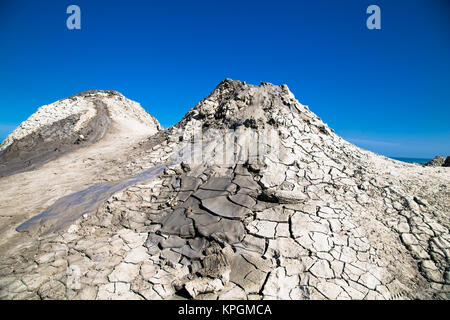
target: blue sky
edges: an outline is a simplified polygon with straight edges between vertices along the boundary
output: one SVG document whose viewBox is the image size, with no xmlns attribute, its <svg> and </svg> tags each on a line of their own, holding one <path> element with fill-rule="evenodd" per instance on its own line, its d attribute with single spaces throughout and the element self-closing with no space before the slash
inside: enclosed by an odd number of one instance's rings
<svg viewBox="0 0 450 320">
<path fill-rule="evenodd" d="M 359 146 L 389 156 L 412 157 L 431 157 L 437 154 L 450 155 L 450 2 L 446 0 L 422 0 L 270 1 L 254 0 L 228 1 L 110 1 L 94 0 L 48 1 L 2 0 L 0 4 L 0 140 L 41 106 L 88 89 L 114 89 L 139 102 L 166 127 L 177 123 L 186 112 L 209 93 L 224 78 L 239 79 L 255 85 L 262 81 L 288 85 L 300 102 L 307 105 L 340 135 Z M 66 7 L 76 3 L 81 9 L 81 30 L 67 30 L 66 25 Z M 376 3 L 381 9 L 381 30 L 367 30 L 366 25 L 366 7 Z"/>
</svg>

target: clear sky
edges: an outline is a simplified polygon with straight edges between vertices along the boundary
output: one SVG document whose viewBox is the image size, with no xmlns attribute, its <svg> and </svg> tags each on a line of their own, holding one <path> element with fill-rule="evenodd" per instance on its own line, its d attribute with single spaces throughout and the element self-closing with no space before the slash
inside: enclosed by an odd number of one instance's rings
<svg viewBox="0 0 450 320">
<path fill-rule="evenodd" d="M 324 0 L 270 1 L 257 0 L 223 1 L 151 1 L 74 0 L 68 1 L 0 0 L 0 140 L 41 106 L 88 89 L 113 89 L 138 102 L 166 127 L 173 125 L 225 77 L 257 84 L 262 81 L 277 84 L 287 84 L 300 102 L 307 105 L 340 135 L 359 146 L 389 156 L 428 158 L 438 154 L 450 156 L 450 0 L 362 0 L 328 1 Z M 81 30 L 68 30 L 66 26 L 66 7 L 76 3 L 81 9 Z M 366 29 L 366 9 L 371 3 L 381 7 L 381 30 Z"/>
</svg>

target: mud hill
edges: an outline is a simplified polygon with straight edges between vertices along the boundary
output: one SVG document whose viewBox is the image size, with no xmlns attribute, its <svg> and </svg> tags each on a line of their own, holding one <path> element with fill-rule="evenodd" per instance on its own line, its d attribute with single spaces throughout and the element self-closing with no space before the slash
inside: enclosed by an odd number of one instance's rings
<svg viewBox="0 0 450 320">
<path fill-rule="evenodd" d="M 0 145 L 0 177 L 27 170 L 31 170 L 42 164 L 54 159 L 63 154 L 94 143 L 102 139 L 108 131 L 120 130 L 134 132 L 145 132 L 150 135 L 161 129 L 160 124 L 137 103 L 126 98 L 116 91 L 92 90 L 80 93 L 54 103 L 40 107 L 34 114 L 11 133 Z"/>
<path fill-rule="evenodd" d="M 135 136 L 125 148 L 114 145 L 117 157 L 87 160 L 87 153 L 99 150 L 101 141 L 92 143 L 87 149 L 74 150 L 33 170 L 4 177 L 0 181 L 2 200 L 0 205 L 2 241 L 0 245 L 0 298 L 9 299 L 357 299 L 448 299 L 450 289 L 449 236 L 450 170 L 445 167 L 427 167 L 399 162 L 356 147 L 342 139 L 307 107 L 299 103 L 287 87 L 263 83 L 259 86 L 226 79 L 172 128 Z M 70 168 L 78 177 L 66 176 L 71 159 L 81 159 Z M 55 180 L 50 187 L 44 182 L 55 170 Z"/>
</svg>

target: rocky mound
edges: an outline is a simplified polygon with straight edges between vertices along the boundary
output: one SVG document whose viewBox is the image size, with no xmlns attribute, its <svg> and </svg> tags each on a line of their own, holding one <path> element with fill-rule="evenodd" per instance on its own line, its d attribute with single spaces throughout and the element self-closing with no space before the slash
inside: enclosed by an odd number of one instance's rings
<svg viewBox="0 0 450 320">
<path fill-rule="evenodd" d="M 432 166 L 436 167 L 439 166 L 443 166 L 445 160 L 444 156 L 437 156 L 428 162 L 424 164 L 426 165 L 424 166 Z"/>
<path fill-rule="evenodd" d="M 177 298 L 222 299 L 449 299 L 450 285 L 449 185 L 450 173 L 446 168 L 430 168 L 389 159 L 358 148 L 340 138 L 309 109 L 298 102 L 287 87 L 262 83 L 260 87 L 226 79 L 207 97 L 196 106 L 175 126 L 157 134 L 137 146 L 132 159 L 135 168 L 152 163 L 151 168 L 144 171 L 136 169 L 130 178 L 98 185 L 60 199 L 41 214 L 17 227 L 25 239 L 28 230 L 33 237 L 5 254 L 0 266 L 1 284 L 0 297 L 6 299 L 164 299 Z M 41 234 L 36 242 L 34 234 Z"/>
<path fill-rule="evenodd" d="M 100 140 L 110 129 L 113 122 L 133 121 L 148 128 L 149 133 L 156 133 L 161 128 L 158 122 L 137 103 L 126 98 L 116 91 L 94 90 L 86 91 L 48 105 L 42 106 L 7 137 L 0 146 L 0 176 L 10 175 L 25 170 L 30 170 L 69 151 L 75 150 L 82 146 L 90 145 Z"/>
<path fill-rule="evenodd" d="M 428 162 L 426 164 L 425 162 L 425 166 L 439 167 L 441 166 L 446 167 L 450 167 L 450 156 L 447 156 L 445 159 L 444 156 L 437 156 Z"/>
</svg>

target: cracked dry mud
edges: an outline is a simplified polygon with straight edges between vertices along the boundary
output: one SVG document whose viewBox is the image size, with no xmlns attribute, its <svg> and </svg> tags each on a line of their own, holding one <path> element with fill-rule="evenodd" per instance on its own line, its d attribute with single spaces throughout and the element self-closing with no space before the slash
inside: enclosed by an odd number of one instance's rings
<svg viewBox="0 0 450 320">
<path fill-rule="evenodd" d="M 54 197 L 44 194 L 45 203 L 28 202 L 26 197 L 16 199 L 36 206 L 17 212 L 7 206 L 0 206 L 3 239 L 0 249 L 0 299 L 368 299 L 446 299 L 450 298 L 449 168 L 437 168 L 399 162 L 361 149 L 343 140 L 306 107 L 300 104 L 286 87 L 263 83 L 257 86 L 226 79 L 175 126 L 148 136 L 138 135 L 124 152 L 117 149 L 114 162 L 96 160 L 90 166 L 101 166 L 102 170 L 93 172 L 81 160 L 77 168 L 81 182 Z M 96 205 L 83 210 L 83 215 L 58 231 L 48 232 L 66 220 L 58 218 L 67 211 L 55 209 L 55 216 L 18 232 L 14 230 L 22 223 L 44 211 L 62 197 L 101 183 L 115 183 L 160 165 L 161 171 L 125 186 Z M 270 143 L 262 144 L 267 153 L 258 158 L 249 147 L 255 143 L 254 130 L 276 130 L 280 142 L 277 150 Z M 183 147 L 189 146 L 196 127 L 203 132 L 202 145 L 192 153 L 202 155 L 200 160 L 187 162 L 179 154 Z M 22 188 L 22 180 L 52 166 L 51 162 L 30 171 L 3 178 L 1 183 L 14 192 Z M 234 161 L 219 161 L 232 154 Z M 236 143 L 230 145 L 224 144 L 228 137 Z"/>
</svg>

